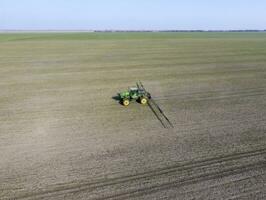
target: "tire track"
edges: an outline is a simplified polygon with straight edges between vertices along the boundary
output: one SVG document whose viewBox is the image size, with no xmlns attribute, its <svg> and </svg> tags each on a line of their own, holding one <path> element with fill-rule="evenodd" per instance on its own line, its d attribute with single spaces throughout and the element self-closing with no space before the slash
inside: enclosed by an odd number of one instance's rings
<svg viewBox="0 0 266 200">
<path fill-rule="evenodd" d="M 232 92 L 222 93 L 220 96 L 219 93 L 215 92 L 211 92 L 203 93 L 203 92 L 187 94 L 183 95 L 175 94 L 177 95 L 171 95 L 160 97 L 161 96 L 155 97 L 153 98 L 158 101 L 177 99 L 175 100 L 190 102 L 196 101 L 211 100 L 218 100 L 232 98 L 248 97 L 257 96 L 262 96 L 266 95 L 266 90 L 253 90 L 249 91 L 245 91 L 237 92 L 238 91 Z M 207 95 L 214 95 L 212 96 L 205 96 Z"/>
<path fill-rule="evenodd" d="M 207 173 L 194 176 L 187 178 L 186 178 L 171 182 L 155 185 L 149 187 L 145 187 L 140 189 L 128 191 L 123 193 L 120 193 L 113 195 L 98 198 L 94 198 L 94 200 L 98 200 L 117 199 L 123 199 L 134 198 L 149 194 L 160 191 L 169 189 L 173 187 L 178 187 L 186 185 L 193 184 L 204 181 L 215 179 L 222 178 L 226 176 L 230 176 L 240 174 L 251 170 L 258 169 L 266 167 L 266 162 L 264 161 L 262 162 L 252 163 L 252 164 L 236 167 L 231 168 L 217 172 Z"/>
<path fill-rule="evenodd" d="M 242 159 L 251 159 L 257 156 L 263 157 L 263 160 L 258 162 L 244 165 L 240 166 L 236 166 L 221 170 L 216 170 L 212 172 L 208 173 L 202 172 L 204 173 L 196 174 L 192 173 L 192 176 L 183 178 L 169 182 L 164 183 L 155 185 L 147 186 L 134 190 L 118 193 L 115 195 L 102 197 L 98 199 L 124 198 L 128 196 L 141 195 L 148 193 L 154 192 L 158 190 L 164 190 L 170 187 L 179 186 L 183 184 L 191 184 L 198 182 L 241 173 L 250 170 L 257 168 L 262 168 L 266 166 L 265 159 L 266 152 L 266 148 L 262 148 L 245 152 L 241 152 L 227 155 L 222 155 L 217 157 L 209 158 L 201 160 L 191 161 L 185 162 L 167 167 L 153 170 L 146 172 L 130 175 L 107 179 L 100 179 L 93 182 L 89 181 L 82 181 L 78 183 L 71 183 L 55 185 L 45 189 L 33 192 L 26 192 L 16 195 L 13 199 L 39 198 L 49 196 L 56 196 L 64 194 L 84 192 L 84 191 L 89 192 L 97 191 L 106 189 L 106 188 L 115 186 L 120 187 L 133 182 L 141 183 L 151 179 L 156 179 L 160 176 L 179 176 L 185 173 L 192 172 L 201 168 L 209 168 L 213 165 L 217 165 L 224 164 L 231 161 L 237 161 L 240 163 Z"/>
<path fill-rule="evenodd" d="M 235 120 L 233 124 L 225 124 L 223 123 L 211 125 L 208 124 L 208 126 L 202 127 L 195 127 L 191 128 L 189 124 L 181 124 L 175 125 L 179 127 L 179 132 L 186 133 L 189 128 L 189 131 L 199 131 L 208 130 L 216 128 L 224 129 L 227 128 L 231 128 L 236 125 L 244 125 L 248 123 L 252 123 L 256 122 L 257 124 L 266 121 L 266 119 L 254 119 L 250 118 L 250 119 L 240 121 L 240 120 L 236 122 Z M 262 129 L 260 130 L 266 133 L 266 130 L 264 129 Z M 201 124 L 192 124 L 195 126 L 199 125 Z M 212 122 L 215 123 L 216 121 Z"/>
<path fill-rule="evenodd" d="M 210 94 L 225 93 L 237 93 L 235 92 L 241 93 L 245 92 L 243 93 L 258 91 L 266 91 L 266 88 L 264 87 L 249 87 L 251 88 L 239 89 L 237 90 L 219 89 L 207 91 L 199 91 L 189 92 L 184 92 L 177 94 L 168 95 L 153 97 L 156 98 L 176 96 L 190 96 L 206 94 Z"/>
<path fill-rule="evenodd" d="M 264 186 L 262 187 L 261 187 L 258 189 L 254 191 L 254 190 L 249 191 L 242 193 L 238 195 L 236 195 L 233 197 L 227 198 L 227 200 L 242 199 L 244 198 L 242 197 L 247 197 L 251 195 L 258 194 L 262 193 L 261 192 L 261 189 L 264 189 L 265 186 Z M 262 200 L 262 197 L 261 198 Z"/>
<path fill-rule="evenodd" d="M 229 185 L 237 185 L 241 184 L 244 185 L 245 183 L 246 182 L 253 178 L 257 179 L 257 178 L 265 175 L 265 173 L 261 173 L 259 174 L 248 176 L 243 178 L 243 177 L 224 182 L 220 182 L 216 184 L 209 185 L 195 189 L 190 190 L 183 192 L 181 192 L 171 195 L 168 196 L 168 199 L 176 199 L 176 196 L 185 196 L 188 194 L 194 194 L 191 196 L 196 196 L 196 195 L 201 193 L 205 191 L 209 192 L 218 187 L 229 187 Z M 254 186 L 252 187 L 246 188 L 242 191 L 241 191 L 236 195 L 239 195 L 247 193 L 249 191 L 250 191 L 254 190 Z M 264 187 L 255 187 L 257 189 L 262 188 Z M 234 194 L 230 193 L 228 195 L 232 196 Z M 181 198 L 184 199 L 186 198 Z"/>
</svg>

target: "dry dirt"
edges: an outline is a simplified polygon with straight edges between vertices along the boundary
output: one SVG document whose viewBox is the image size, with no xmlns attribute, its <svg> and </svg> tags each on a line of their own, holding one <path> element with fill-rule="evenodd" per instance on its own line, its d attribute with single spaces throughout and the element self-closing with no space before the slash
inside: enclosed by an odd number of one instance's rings
<svg viewBox="0 0 266 200">
<path fill-rule="evenodd" d="M 266 199 L 266 193 L 266 47 L 266 34 L 230 34 L 214 33 L 210 35 L 199 34 L 165 34 L 161 36 L 157 34 L 130 35 L 124 34 L 119 35 L 75 34 L 34 34 L 0 35 L 0 199 L 166 199 Z M 134 102 L 125 108 L 119 104 L 113 97 L 119 92 L 134 84 L 137 80 L 141 80 L 175 127 L 165 130 L 149 108 Z"/>
</svg>

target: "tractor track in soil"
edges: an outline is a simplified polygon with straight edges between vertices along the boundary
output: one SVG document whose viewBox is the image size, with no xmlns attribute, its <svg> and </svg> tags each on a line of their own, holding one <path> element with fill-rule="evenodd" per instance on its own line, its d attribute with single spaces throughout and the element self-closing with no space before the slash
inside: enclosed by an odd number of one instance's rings
<svg viewBox="0 0 266 200">
<path fill-rule="evenodd" d="M 158 105 L 154 100 L 158 101 L 169 100 L 176 100 L 189 102 L 194 101 L 218 100 L 228 99 L 229 98 L 231 99 L 235 97 L 236 98 L 245 97 L 262 96 L 266 95 L 266 90 L 261 88 L 257 89 L 255 88 L 251 88 L 250 91 L 241 91 L 237 93 L 236 93 L 232 91 L 227 91 L 221 95 L 213 97 L 214 96 L 208 97 L 210 96 L 203 96 L 201 95 L 206 95 L 215 94 L 217 91 L 202 93 L 204 92 L 197 92 L 188 94 L 184 94 L 178 95 L 179 94 L 173 95 L 169 95 L 161 97 L 160 96 L 154 97 L 153 97 L 149 100 L 148 104 L 150 108 L 160 122 L 164 128 L 174 128 L 173 124 L 171 122 Z"/>
<path fill-rule="evenodd" d="M 173 99 L 183 101 L 189 102 L 191 101 L 195 101 L 214 100 L 224 99 L 233 98 L 247 97 L 258 96 L 262 96 L 266 95 L 266 89 L 264 88 L 262 89 L 256 89 L 249 91 L 250 90 L 244 91 L 220 91 L 221 92 L 219 96 L 217 94 L 218 91 L 200 92 L 191 93 L 177 94 L 170 95 L 158 96 L 153 97 L 156 101 L 171 100 Z M 208 95 L 217 95 L 215 96 L 206 96 Z"/>
<path fill-rule="evenodd" d="M 169 189 L 173 187 L 180 187 L 186 185 L 194 184 L 199 182 L 211 180 L 239 174 L 253 170 L 266 168 L 266 148 L 262 148 L 245 152 L 240 152 L 232 154 L 219 156 L 195 161 L 188 161 L 167 167 L 157 169 L 141 173 L 106 179 L 100 179 L 93 182 L 91 181 L 81 181 L 78 183 L 71 183 L 55 185 L 50 188 L 44 189 L 40 191 L 22 193 L 13 198 L 15 199 L 42 198 L 58 196 L 68 194 L 73 194 L 81 192 L 88 192 L 89 195 L 93 195 L 91 199 L 99 200 L 110 199 L 121 199 L 137 197 L 160 191 Z M 108 189 L 113 186 L 112 191 L 116 191 L 110 195 L 101 196 L 99 190 L 103 192 Z M 135 186 L 134 189 L 123 188 L 127 185 L 131 185 Z M 234 165 L 236 164 L 230 162 L 245 163 Z M 159 180 L 159 183 L 153 183 L 153 182 Z M 251 159 L 257 158 L 255 162 Z M 163 180 L 167 178 L 167 182 Z"/>
<path fill-rule="evenodd" d="M 159 101 L 176 100 L 174 101 L 186 102 L 203 101 L 207 100 L 210 101 L 230 99 L 245 97 L 249 97 L 264 96 L 266 95 L 266 89 L 264 88 L 251 88 L 246 91 L 245 90 L 241 91 L 237 90 L 238 91 L 217 90 L 213 91 L 199 92 L 183 93 L 170 95 L 156 96 L 152 96 L 153 100 Z M 113 105 L 107 104 L 101 104 L 100 107 L 115 107 L 118 105 L 116 104 L 111 104 Z M 218 96 L 206 96 L 209 95 L 217 95 L 218 91 L 222 93 Z"/>
</svg>

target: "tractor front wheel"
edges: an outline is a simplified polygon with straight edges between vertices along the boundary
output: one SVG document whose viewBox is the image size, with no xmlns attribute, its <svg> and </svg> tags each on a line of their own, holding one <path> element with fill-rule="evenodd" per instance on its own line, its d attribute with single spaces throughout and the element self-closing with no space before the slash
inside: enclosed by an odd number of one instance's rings
<svg viewBox="0 0 266 200">
<path fill-rule="evenodd" d="M 123 105 L 126 106 L 128 106 L 130 102 L 129 101 L 128 99 L 124 99 L 123 101 Z"/>
<path fill-rule="evenodd" d="M 145 98 L 141 98 L 140 101 L 140 103 L 144 105 L 147 104 L 147 99 Z"/>
</svg>

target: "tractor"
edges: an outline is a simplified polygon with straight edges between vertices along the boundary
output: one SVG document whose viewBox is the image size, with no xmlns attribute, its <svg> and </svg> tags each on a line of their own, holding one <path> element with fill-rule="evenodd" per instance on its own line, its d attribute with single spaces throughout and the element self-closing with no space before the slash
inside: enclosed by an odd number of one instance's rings
<svg viewBox="0 0 266 200">
<path fill-rule="evenodd" d="M 151 97 L 150 93 L 148 93 L 142 86 L 141 88 L 137 82 L 137 87 L 131 87 L 126 91 L 119 93 L 119 95 L 120 101 L 122 105 L 127 106 L 130 104 L 130 101 L 135 100 L 142 104 L 143 105 L 147 104 L 148 101 Z"/>
<path fill-rule="evenodd" d="M 173 124 L 171 122 L 159 106 L 154 100 L 149 92 L 147 92 L 140 80 L 139 82 L 137 82 L 135 87 L 131 87 L 126 91 L 119 93 L 118 92 L 118 97 L 122 105 L 127 106 L 130 104 L 130 101 L 135 100 L 142 104 L 143 105 L 148 104 L 149 107 L 156 116 L 157 118 L 161 123 L 164 128 L 174 128 Z M 116 98 L 115 98 L 115 99 L 119 100 Z"/>
</svg>

